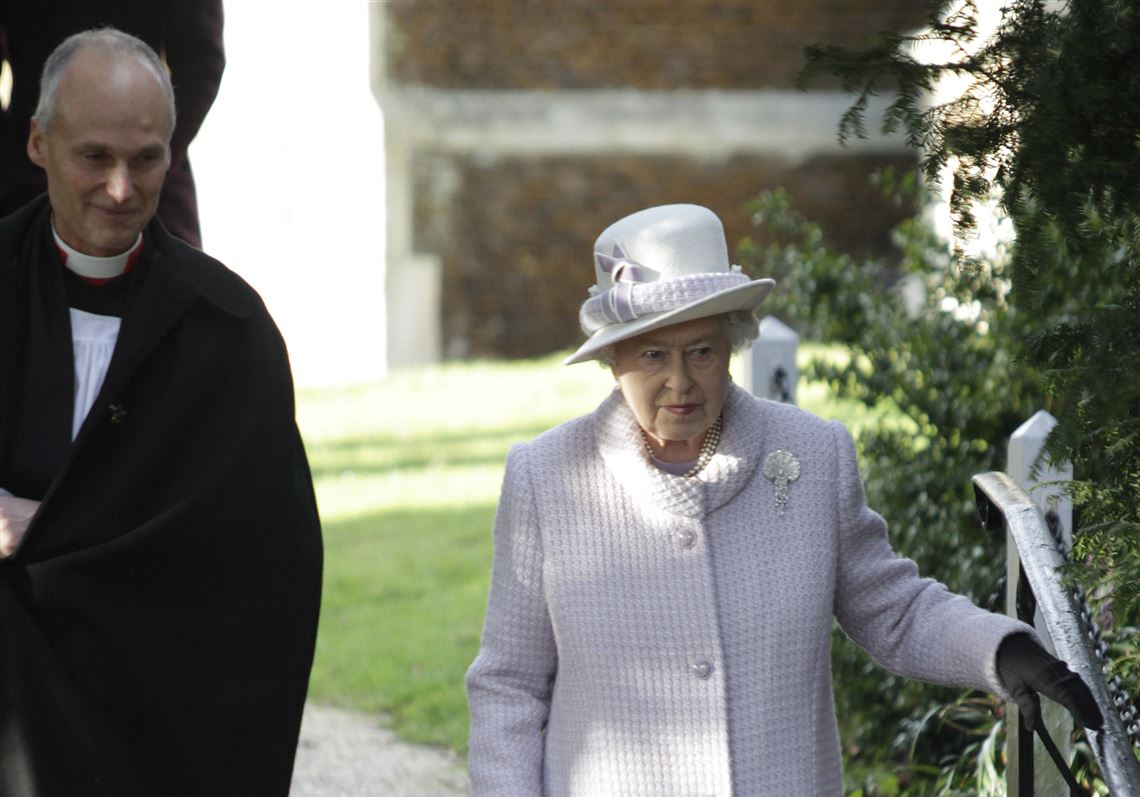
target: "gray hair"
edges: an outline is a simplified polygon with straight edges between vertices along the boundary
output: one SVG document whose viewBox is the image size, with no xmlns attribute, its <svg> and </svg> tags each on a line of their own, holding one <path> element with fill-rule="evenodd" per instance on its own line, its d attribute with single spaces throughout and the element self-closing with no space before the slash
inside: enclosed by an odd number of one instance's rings
<svg viewBox="0 0 1140 797">
<path fill-rule="evenodd" d="M 90 48 L 116 58 L 132 57 L 151 69 L 160 82 L 169 107 L 170 125 L 173 132 L 176 119 L 174 92 L 166 66 L 154 50 L 145 41 L 109 26 L 73 34 L 58 45 L 45 62 L 40 82 L 40 93 L 34 117 L 38 126 L 45 134 L 50 132 L 56 112 L 56 97 L 63 74 L 74 56 L 81 50 Z"/>
<path fill-rule="evenodd" d="M 731 352 L 736 353 L 748 348 L 759 336 L 759 322 L 751 312 L 746 310 L 737 310 L 720 314 L 716 316 L 721 322 L 722 331 L 729 343 Z M 596 352 L 595 358 L 601 366 L 609 368 L 616 364 L 617 352 L 616 343 L 603 347 Z"/>
</svg>

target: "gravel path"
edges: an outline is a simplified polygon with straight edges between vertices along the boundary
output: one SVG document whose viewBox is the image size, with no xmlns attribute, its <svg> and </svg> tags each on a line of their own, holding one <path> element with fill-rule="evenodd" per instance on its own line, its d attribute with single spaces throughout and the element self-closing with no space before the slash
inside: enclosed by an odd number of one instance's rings
<svg viewBox="0 0 1140 797">
<path fill-rule="evenodd" d="M 452 752 L 437 748 L 412 745 L 401 740 L 374 717 L 309 703 L 306 707 L 300 735 L 290 797 L 462 797 L 469 794 L 463 761 Z"/>
</svg>

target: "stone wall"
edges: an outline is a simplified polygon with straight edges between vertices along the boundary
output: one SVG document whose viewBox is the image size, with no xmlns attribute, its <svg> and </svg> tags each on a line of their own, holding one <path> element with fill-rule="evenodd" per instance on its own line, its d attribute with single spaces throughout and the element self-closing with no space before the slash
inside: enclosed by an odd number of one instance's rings
<svg viewBox="0 0 1140 797">
<path fill-rule="evenodd" d="M 388 186 L 388 252 L 389 362 L 399 364 L 449 357 L 531 356 L 570 347 L 578 340 L 577 309 L 593 279 L 592 242 L 604 227 L 621 216 L 650 205 L 678 202 L 706 204 L 723 218 L 731 247 L 750 231 L 745 203 L 765 188 L 786 187 L 797 210 L 823 225 L 832 243 L 855 254 L 883 254 L 889 249 L 888 232 L 902 212 L 879 197 L 869 177 L 885 165 L 905 167 L 914 160 L 896 141 L 879 140 L 842 150 L 835 141 L 836 121 L 851 99 L 827 88 L 804 92 L 792 90 L 805 42 L 864 44 L 881 28 L 915 26 L 926 6 L 916 2 L 693 2 L 390 2 L 374 4 L 374 87 L 385 115 Z"/>
<path fill-rule="evenodd" d="M 784 186 L 799 211 L 827 226 L 832 241 L 845 250 L 865 254 L 884 254 L 888 243 L 882 232 L 897 222 L 899 210 L 880 200 L 867 178 L 868 170 L 884 165 L 885 158 L 823 156 L 793 165 L 773 158 L 742 155 L 721 161 L 661 156 L 598 156 L 586 157 L 505 158 L 483 163 L 475 158 L 458 158 L 448 165 L 456 171 L 456 187 L 443 210 L 427 188 L 416 192 L 416 250 L 438 252 L 442 259 L 442 331 L 445 357 L 526 356 L 569 347 L 581 338 L 576 315 L 595 274 L 591 247 L 599 232 L 612 221 L 649 204 L 692 202 L 712 208 L 724 220 L 730 248 L 751 232 L 746 204 L 762 186 Z M 424 156 L 421 178 L 430 181 L 432 158 Z M 910 159 L 898 158 L 894 163 L 905 167 Z"/>
<path fill-rule="evenodd" d="M 389 80 L 400 85 L 419 85 L 453 89 L 591 89 L 624 87 L 648 90 L 687 88 L 744 89 L 793 88 L 802 65 L 802 48 L 806 42 L 824 42 L 854 46 L 868 45 L 876 32 L 916 25 L 928 3 L 873 0 L 757 0 L 730 2 L 723 0 L 664 0 L 560 2 L 521 2 L 513 0 L 459 0 L 455 2 L 390 2 L 385 5 L 389 34 L 383 55 Z"/>
</svg>

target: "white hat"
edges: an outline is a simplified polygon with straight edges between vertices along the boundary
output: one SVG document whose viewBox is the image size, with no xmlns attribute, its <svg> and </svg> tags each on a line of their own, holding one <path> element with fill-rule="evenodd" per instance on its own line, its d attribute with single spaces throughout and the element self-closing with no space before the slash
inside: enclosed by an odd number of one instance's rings
<svg viewBox="0 0 1140 797">
<path fill-rule="evenodd" d="M 604 347 L 658 328 L 738 310 L 755 311 L 775 285 L 772 279 L 751 280 L 738 266 L 730 266 L 723 225 L 711 210 L 697 205 L 681 204 L 653 207 L 624 217 L 607 228 L 594 243 L 596 282 L 580 311 L 580 323 L 589 340 L 563 362 L 567 365 L 593 359 Z"/>
</svg>

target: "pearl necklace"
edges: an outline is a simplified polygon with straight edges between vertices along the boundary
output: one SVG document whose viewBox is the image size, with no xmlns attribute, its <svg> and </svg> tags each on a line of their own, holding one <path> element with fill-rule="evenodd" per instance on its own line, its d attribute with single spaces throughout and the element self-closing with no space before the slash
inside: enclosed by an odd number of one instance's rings
<svg viewBox="0 0 1140 797">
<path fill-rule="evenodd" d="M 707 466 L 717 449 L 723 428 L 723 415 L 719 415 L 717 419 L 707 431 L 700 449 L 697 461 L 690 470 L 683 474 L 683 478 L 690 478 L 694 477 Z M 642 437 L 645 449 L 652 459 L 655 455 L 649 439 L 645 431 L 639 427 L 639 431 Z"/>
</svg>

